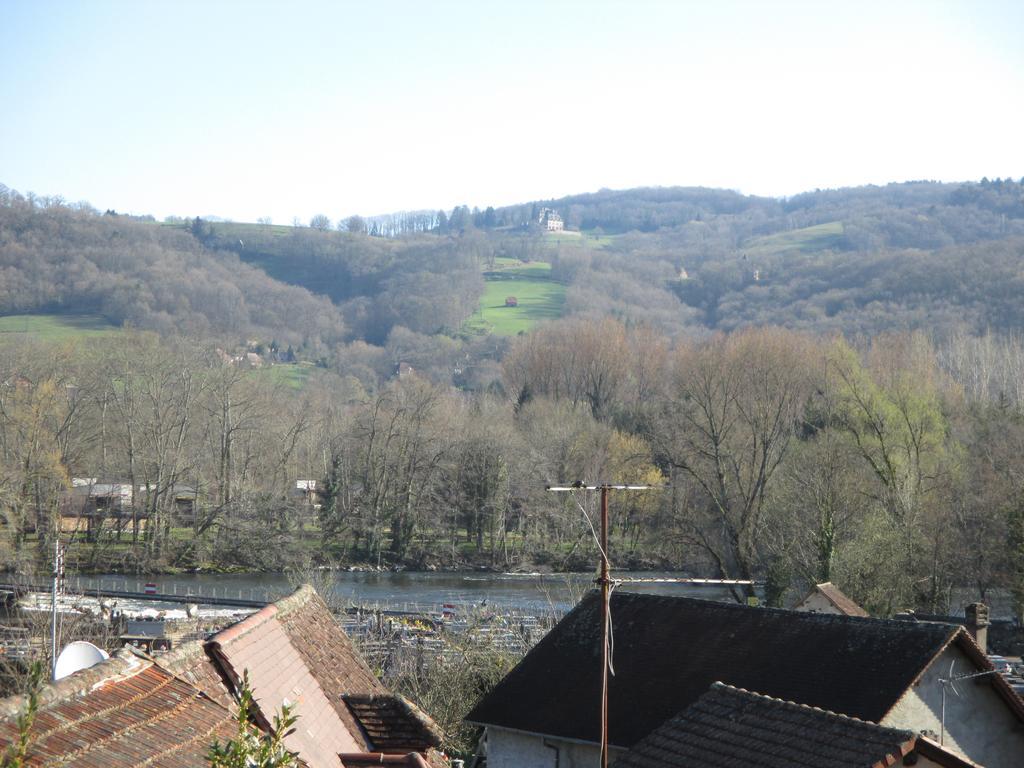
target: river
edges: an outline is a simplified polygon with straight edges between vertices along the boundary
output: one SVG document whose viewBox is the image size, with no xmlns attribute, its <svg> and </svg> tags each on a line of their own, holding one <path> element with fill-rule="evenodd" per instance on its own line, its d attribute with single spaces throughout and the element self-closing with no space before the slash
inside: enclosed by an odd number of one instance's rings
<svg viewBox="0 0 1024 768">
<path fill-rule="evenodd" d="M 398 609 L 437 609 L 443 604 L 487 606 L 537 615 L 561 614 L 575 603 L 579 596 L 591 586 L 593 577 L 587 574 L 501 574 L 477 572 L 338 572 L 320 574 L 318 587 L 331 589 L 342 600 L 357 604 Z M 293 590 L 293 583 L 286 574 L 188 574 L 171 576 L 137 577 L 111 574 L 99 576 L 69 576 L 68 587 L 73 591 L 100 588 L 142 592 L 147 583 L 155 583 L 158 593 L 264 600 L 278 599 Z M 617 586 L 619 590 L 700 597 L 719 600 L 730 599 L 727 589 L 721 586 L 699 586 L 661 582 L 627 583 Z M 661 572 L 631 572 L 612 575 L 621 579 L 671 579 L 680 575 Z"/>
</svg>

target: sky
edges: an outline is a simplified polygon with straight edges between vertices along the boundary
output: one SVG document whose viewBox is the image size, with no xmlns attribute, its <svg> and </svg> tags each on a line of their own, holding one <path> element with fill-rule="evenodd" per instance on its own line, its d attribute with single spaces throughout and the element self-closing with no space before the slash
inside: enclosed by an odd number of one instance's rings
<svg viewBox="0 0 1024 768">
<path fill-rule="evenodd" d="M 748 194 L 784 196 L 812 189 L 922 179 L 953 181 L 1024 175 L 1024 2 L 847 1 L 646 1 L 304 2 L 0 0 L 0 182 L 12 188 L 137 214 L 222 217 L 245 222 L 268 216 L 276 223 L 412 210 L 510 204 L 608 188 L 684 185 L 735 189 Z"/>
</svg>

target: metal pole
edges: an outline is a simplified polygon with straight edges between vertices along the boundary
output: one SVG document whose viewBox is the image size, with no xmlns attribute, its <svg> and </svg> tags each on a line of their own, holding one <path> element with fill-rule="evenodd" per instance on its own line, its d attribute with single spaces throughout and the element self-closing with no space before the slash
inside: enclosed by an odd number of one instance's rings
<svg viewBox="0 0 1024 768">
<path fill-rule="evenodd" d="M 602 644 L 600 752 L 600 768 L 607 768 L 609 747 L 608 740 L 608 717 L 610 662 L 610 639 L 611 623 L 609 602 L 611 589 L 610 568 L 608 553 L 608 495 L 610 490 L 625 490 L 632 491 L 649 490 L 666 486 L 600 483 L 589 485 L 581 481 L 577 481 L 564 485 L 547 485 L 546 490 L 554 492 L 566 492 L 573 493 L 577 490 L 599 490 L 601 494 L 601 531 L 599 544 L 601 552 L 600 576 L 594 581 L 599 585 L 601 594 Z M 589 524 L 589 515 L 580 503 L 581 509 L 587 517 Z"/>
<path fill-rule="evenodd" d="M 51 664 L 51 679 L 56 681 L 57 647 L 57 596 L 59 577 L 59 539 L 55 540 L 51 602 L 51 651 L 52 655 Z"/>
<path fill-rule="evenodd" d="M 602 686 L 601 719 L 601 768 L 608 768 L 608 724 L 609 648 L 609 591 L 610 585 L 608 551 L 608 486 L 602 486 L 601 492 L 601 565 L 599 582 L 601 593 L 601 608 L 603 634 L 602 641 Z"/>
</svg>

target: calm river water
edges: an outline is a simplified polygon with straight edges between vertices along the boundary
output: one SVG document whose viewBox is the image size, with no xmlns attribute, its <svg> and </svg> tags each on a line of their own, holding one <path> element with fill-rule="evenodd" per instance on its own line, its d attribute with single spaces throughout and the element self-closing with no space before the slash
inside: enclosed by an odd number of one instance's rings
<svg viewBox="0 0 1024 768">
<path fill-rule="evenodd" d="M 436 608 L 445 603 L 464 605 L 483 605 L 536 614 L 563 612 L 574 604 L 579 595 L 592 586 L 593 576 L 588 574 L 507 574 L 452 572 L 342 572 L 325 573 L 324 583 L 329 584 L 340 597 L 353 603 L 397 609 L 410 608 Z M 158 593 L 268 600 L 281 598 L 295 588 L 286 574 L 188 574 L 172 576 L 137 577 L 118 575 L 70 577 L 70 588 L 100 588 L 142 592 L 147 582 L 156 584 Z M 728 592 L 721 586 L 696 586 L 664 583 L 620 584 L 619 590 L 693 596 L 711 599 L 727 599 Z M 613 575 L 618 578 L 672 578 L 678 574 L 655 572 L 633 572 Z"/>
</svg>

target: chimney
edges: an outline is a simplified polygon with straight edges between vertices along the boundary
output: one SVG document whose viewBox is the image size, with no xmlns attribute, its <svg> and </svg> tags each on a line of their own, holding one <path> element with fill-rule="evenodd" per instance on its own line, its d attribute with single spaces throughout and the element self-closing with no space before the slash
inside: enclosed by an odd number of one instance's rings
<svg viewBox="0 0 1024 768">
<path fill-rule="evenodd" d="M 987 653 L 987 638 L 989 623 L 989 607 L 983 603 L 973 603 L 965 607 L 965 625 L 977 644 L 983 652 Z"/>
</svg>

